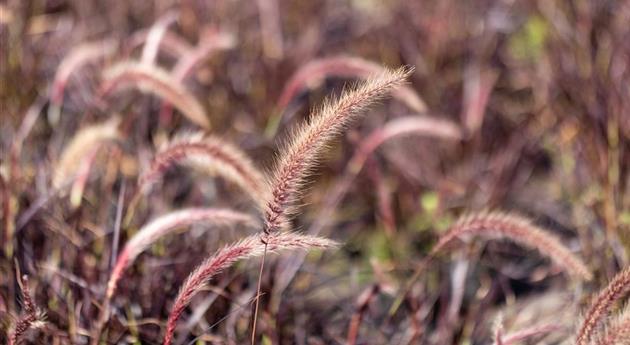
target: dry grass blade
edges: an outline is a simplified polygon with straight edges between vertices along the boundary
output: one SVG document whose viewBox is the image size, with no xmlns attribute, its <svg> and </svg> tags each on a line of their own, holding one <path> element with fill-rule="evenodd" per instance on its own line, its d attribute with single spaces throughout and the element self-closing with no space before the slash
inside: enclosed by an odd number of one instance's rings
<svg viewBox="0 0 630 345">
<path fill-rule="evenodd" d="M 292 233 L 283 232 L 267 236 L 263 244 L 260 235 L 249 236 L 238 242 L 220 249 L 212 256 L 207 259 L 196 269 L 191 273 L 182 286 L 169 315 L 163 345 L 170 345 L 172 340 L 177 322 L 194 295 L 206 286 L 208 280 L 221 271 L 229 267 L 239 260 L 262 256 L 266 251 L 271 252 L 283 250 L 295 250 L 326 249 L 336 246 L 335 242 L 328 239 Z"/>
<path fill-rule="evenodd" d="M 147 190 L 162 177 L 165 171 L 177 163 L 184 162 L 202 171 L 221 176 L 242 188 L 253 200 L 262 205 L 264 201 L 265 191 L 265 183 L 264 176 L 254 165 L 247 155 L 235 146 L 216 137 L 205 137 L 200 133 L 179 136 L 166 145 L 153 159 L 148 170 L 140 176 L 138 183 L 141 190 Z"/>
<path fill-rule="evenodd" d="M 91 152 L 89 152 L 82 158 L 76 171 L 76 177 L 70 189 L 70 202 L 72 207 L 76 208 L 80 206 L 85 188 L 93 165 L 98 153 L 101 148 L 102 144 L 99 144 L 92 148 Z"/>
<path fill-rule="evenodd" d="M 474 67 L 467 70 L 465 74 L 463 108 L 461 115 L 461 120 L 463 128 L 465 128 L 468 135 L 476 133 L 481 127 L 485 115 L 485 111 L 498 75 L 495 71 L 481 71 L 479 67 Z"/>
<path fill-rule="evenodd" d="M 614 277 L 607 287 L 603 289 L 593 301 L 577 334 L 576 341 L 576 345 L 588 345 L 596 332 L 599 324 L 606 318 L 614 304 L 630 292 L 630 267 L 627 267 Z"/>
<path fill-rule="evenodd" d="M 357 117 L 371 104 L 384 97 L 387 92 L 403 84 L 405 79 L 411 72 L 407 69 L 400 69 L 392 72 L 387 71 L 361 84 L 356 88 L 346 92 L 336 101 L 327 103 L 310 117 L 309 121 L 296 130 L 290 141 L 283 150 L 272 177 L 269 183 L 270 197 L 265 208 L 265 222 L 264 229 L 265 233 L 277 231 L 286 225 L 287 215 L 292 213 L 292 204 L 299 196 L 300 188 L 322 152 L 328 143 L 346 126 Z"/>
<path fill-rule="evenodd" d="M 356 345 L 360 326 L 363 318 L 369 307 L 369 305 L 377 296 L 380 291 L 380 288 L 378 284 L 373 284 L 365 289 L 358 297 L 355 303 L 355 310 L 351 318 L 347 334 L 347 338 L 346 345 Z"/>
<path fill-rule="evenodd" d="M 122 62 L 104 71 L 104 76 L 105 80 L 101 88 L 102 95 L 107 95 L 127 87 L 137 88 L 143 92 L 154 94 L 170 103 L 191 121 L 205 129 L 210 129 L 210 122 L 203 107 L 191 93 L 187 91 L 182 83 L 174 79 L 173 76 L 163 69 L 152 65 L 148 65 L 135 62 Z"/>
<path fill-rule="evenodd" d="M 278 108 L 285 109 L 292 99 L 302 90 L 319 84 L 328 77 L 337 77 L 366 79 L 375 74 L 383 73 L 386 69 L 380 65 L 370 61 L 361 58 L 349 56 L 336 56 L 311 61 L 298 70 L 293 75 L 285 85 L 278 102 Z M 411 109 L 420 113 L 425 112 L 427 108 L 424 102 L 412 88 L 404 85 L 392 92 L 392 96 L 405 104 Z"/>
<path fill-rule="evenodd" d="M 260 25 L 260 29 L 264 55 L 268 58 L 275 59 L 281 59 L 284 55 L 284 47 L 281 23 L 281 18 L 279 12 L 279 5 L 277 0 L 257 0 L 256 4 L 258 8 Z"/>
<path fill-rule="evenodd" d="M 6 252 L 12 254 L 13 240 L 13 236 L 15 228 L 14 217 L 15 219 L 14 212 L 15 212 L 13 204 L 16 203 L 14 199 L 8 185 L 3 176 L 0 172 L 0 194 L 2 197 L 2 212 L 3 220 L 2 218 L 3 227 L 2 236 L 3 242 L 3 246 Z"/>
<path fill-rule="evenodd" d="M 51 102 L 56 106 L 60 106 L 63 102 L 64 90 L 73 72 L 77 70 L 86 64 L 92 61 L 113 54 L 116 48 L 115 42 L 108 40 L 82 44 L 74 48 L 61 62 L 56 72 L 52 85 L 50 93 Z"/>
<path fill-rule="evenodd" d="M 120 138 L 120 133 L 118 129 L 120 118 L 114 117 L 106 122 L 82 128 L 72 139 L 63 151 L 54 171 L 53 182 L 53 186 L 58 189 L 62 187 L 67 181 L 74 178 L 83 160 L 93 154 L 93 149 L 103 143 L 115 140 Z"/>
<path fill-rule="evenodd" d="M 544 336 L 558 330 L 562 328 L 558 325 L 552 324 L 545 324 L 543 325 L 537 325 L 505 335 L 501 334 L 499 341 L 495 341 L 495 345 L 510 345 L 517 344 L 531 338 L 535 337 Z"/>
<path fill-rule="evenodd" d="M 463 217 L 441 237 L 430 254 L 432 258 L 453 242 L 466 236 L 477 236 L 507 238 L 521 245 L 538 250 L 542 254 L 549 258 L 566 272 L 575 277 L 585 280 L 589 280 L 593 277 L 587 266 L 555 237 L 547 231 L 531 223 L 528 219 L 514 215 L 497 212 L 483 212 Z"/>
<path fill-rule="evenodd" d="M 391 120 L 384 125 L 381 129 L 377 129 L 366 138 L 360 145 L 355 154 L 351 159 L 348 165 L 348 169 L 357 174 L 362 168 L 369 154 L 376 150 L 382 144 L 392 139 L 403 136 L 414 135 L 455 140 L 461 140 L 463 136 L 460 127 L 456 124 L 449 120 L 442 119 L 423 116 L 406 116 Z"/>
</svg>

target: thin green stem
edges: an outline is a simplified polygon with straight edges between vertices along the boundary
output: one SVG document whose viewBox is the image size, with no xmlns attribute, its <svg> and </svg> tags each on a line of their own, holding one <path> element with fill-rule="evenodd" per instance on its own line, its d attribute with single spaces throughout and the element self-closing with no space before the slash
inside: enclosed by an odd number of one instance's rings
<svg viewBox="0 0 630 345">
<path fill-rule="evenodd" d="M 265 240 L 265 245 L 260 267 L 258 279 L 256 296 L 254 316 L 253 317 L 253 322 L 251 338 L 251 345 L 255 345 L 256 335 L 257 318 L 258 318 L 259 305 L 261 289 L 262 280 L 262 276 L 264 268 L 265 260 L 267 249 L 267 244 Z"/>
</svg>

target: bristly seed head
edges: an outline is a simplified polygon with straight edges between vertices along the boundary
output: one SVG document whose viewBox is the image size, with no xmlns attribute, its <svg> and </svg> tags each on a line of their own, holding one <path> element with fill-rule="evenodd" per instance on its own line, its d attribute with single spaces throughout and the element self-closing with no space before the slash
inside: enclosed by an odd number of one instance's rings
<svg viewBox="0 0 630 345">
<path fill-rule="evenodd" d="M 349 123 L 361 115 L 368 106 L 381 99 L 392 89 L 403 84 L 405 80 L 410 74 L 412 70 L 407 68 L 402 68 L 395 71 L 386 71 L 374 77 L 343 93 L 337 100 L 325 102 L 324 106 L 312 114 L 308 121 L 299 127 L 279 155 L 279 160 L 269 182 L 268 190 L 272 191 L 268 194 L 264 214 L 265 221 L 263 232 L 267 234 L 276 232 L 286 227 L 288 222 L 287 218 L 294 212 L 292 205 L 299 196 L 303 185 L 311 170 L 326 147 Z"/>
<path fill-rule="evenodd" d="M 614 304 L 622 298 L 630 293 L 630 267 L 626 267 L 613 278 L 606 288 L 603 289 L 593 301 L 577 334 L 576 341 L 576 345 L 588 345 L 597 331 L 598 326 L 607 316 Z"/>
<path fill-rule="evenodd" d="M 146 191 L 171 167 L 182 162 L 209 174 L 220 176 L 229 181 L 234 183 L 244 190 L 253 201 L 261 208 L 265 201 L 264 195 L 266 186 L 264 176 L 245 153 L 235 146 L 224 140 L 211 136 L 206 136 L 202 133 L 179 134 L 164 146 L 155 156 L 151 162 L 149 167 L 139 178 L 138 183 L 140 190 Z"/>
<path fill-rule="evenodd" d="M 266 236 L 266 243 L 261 242 L 261 235 L 253 235 L 231 245 L 224 247 L 207 259 L 191 273 L 182 286 L 169 315 L 163 345 L 171 345 L 177 321 L 193 297 L 207 284 L 208 280 L 218 273 L 234 264 L 236 261 L 261 256 L 265 253 L 283 250 L 294 250 L 327 249 L 337 246 L 336 242 L 324 238 L 285 232 Z"/>
<path fill-rule="evenodd" d="M 542 254 L 548 257 L 572 276 L 587 280 L 592 279 L 592 274 L 585 264 L 549 232 L 531 223 L 528 219 L 516 215 L 497 212 L 482 212 L 463 217 L 444 234 L 440 238 L 430 254 L 434 256 L 455 240 L 469 235 L 476 236 L 507 238 L 527 247 L 536 249 Z"/>
</svg>

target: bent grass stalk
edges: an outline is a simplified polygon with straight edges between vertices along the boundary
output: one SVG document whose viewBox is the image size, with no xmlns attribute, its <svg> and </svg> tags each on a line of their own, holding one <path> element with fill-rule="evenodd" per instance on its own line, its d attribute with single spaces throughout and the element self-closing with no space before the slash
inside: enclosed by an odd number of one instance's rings
<svg viewBox="0 0 630 345">
<path fill-rule="evenodd" d="M 251 216 L 243 213 L 228 209 L 202 208 L 190 208 L 172 212 L 157 218 L 141 228 L 126 244 L 120 254 L 112 271 L 107 287 L 107 296 L 111 297 L 114 293 L 118 282 L 127 267 L 132 264 L 136 257 L 158 240 L 180 228 L 189 226 L 198 223 L 203 223 L 215 225 L 245 225 L 249 227 L 255 227 L 257 223 Z"/>
<path fill-rule="evenodd" d="M 155 64 L 154 63 L 158 54 L 160 44 L 169 26 L 177 20 L 178 15 L 178 11 L 169 11 L 156 21 L 149 30 L 143 49 L 141 57 L 142 63 L 149 65 Z"/>
<path fill-rule="evenodd" d="M 180 163 L 186 164 L 203 172 L 219 176 L 235 184 L 245 191 L 250 198 L 260 207 L 263 205 L 266 185 L 264 176 L 247 155 L 237 147 L 219 138 L 210 136 L 206 137 L 203 133 L 182 134 L 176 137 L 166 144 L 155 156 L 151 162 L 148 169 L 141 174 L 138 179 L 138 188 L 131 201 L 123 224 L 129 224 L 134 214 L 136 208 L 142 197 L 142 193 L 148 193 L 153 185 L 158 182 L 165 172 L 173 166 Z"/>
<path fill-rule="evenodd" d="M 546 230 L 533 224 L 530 220 L 516 215 L 499 212 L 482 212 L 463 217 L 442 236 L 431 252 L 429 256 L 434 257 L 457 239 L 461 239 L 466 236 L 479 236 L 487 238 L 507 238 L 525 247 L 538 250 L 541 254 L 549 258 L 571 276 L 587 281 L 592 279 L 592 274 L 585 264 L 567 248 L 553 235 Z"/>
<path fill-rule="evenodd" d="M 116 48 L 115 42 L 110 40 L 103 40 L 105 41 L 85 43 L 77 46 L 68 54 L 64 57 L 56 71 L 52 84 L 50 92 L 50 99 L 52 104 L 58 108 L 62 106 L 65 88 L 72 74 L 83 66 L 94 60 L 109 56 L 115 52 Z"/>
<path fill-rule="evenodd" d="M 252 200 L 259 204 L 263 204 L 266 186 L 264 176 L 256 167 L 246 154 L 234 145 L 215 137 L 204 137 L 203 133 L 180 135 L 167 144 L 153 159 L 148 170 L 141 175 L 138 180 L 139 190 L 146 191 L 161 178 L 165 171 L 174 165 L 182 162 L 208 173 L 220 176 L 242 188 Z"/>
<path fill-rule="evenodd" d="M 81 162 L 92 154 L 94 154 L 94 148 L 99 146 L 104 143 L 119 139 L 120 133 L 118 129 L 118 125 L 120 121 L 119 117 L 114 117 L 104 123 L 88 126 L 78 131 L 61 153 L 61 157 L 56 165 L 53 177 L 53 185 L 57 190 L 66 184 L 68 180 L 73 179 L 80 168 Z"/>
<path fill-rule="evenodd" d="M 210 129 L 210 122 L 203 107 L 195 97 L 188 91 L 182 83 L 178 81 L 167 71 L 160 67 L 134 62 L 127 61 L 119 63 L 107 69 L 104 73 L 104 81 L 101 87 L 101 96 L 105 96 L 129 87 L 138 89 L 143 92 L 153 94 L 167 101 L 185 116 L 194 123 L 205 129 Z"/>
<path fill-rule="evenodd" d="M 93 165 L 98 153 L 101 148 L 102 144 L 100 144 L 93 147 L 91 151 L 86 154 L 81 160 L 76 171 L 76 177 L 70 189 L 70 202 L 71 206 L 75 209 L 80 206 L 85 188 Z"/>
<path fill-rule="evenodd" d="M 212 53 L 216 51 L 230 49 L 234 47 L 236 43 L 236 40 L 234 36 L 225 32 L 217 32 L 208 29 L 204 33 L 201 40 L 190 54 L 184 55 L 181 58 L 174 67 L 172 73 L 177 80 L 182 81 L 199 65 Z"/>
<path fill-rule="evenodd" d="M 260 234 L 249 236 L 231 245 L 224 247 L 207 259 L 191 273 L 182 286 L 171 309 L 167 323 L 163 344 L 170 345 L 172 341 L 177 322 L 185 309 L 190 303 L 193 297 L 207 285 L 208 280 L 223 270 L 231 266 L 236 262 L 240 260 L 261 256 L 265 253 L 283 250 L 295 250 L 326 249 L 337 246 L 335 242 L 327 239 L 293 233 L 283 232 L 268 235 L 263 244 Z"/>
<path fill-rule="evenodd" d="M 394 314 L 402 302 L 407 292 L 432 261 L 451 244 L 456 241 L 468 236 L 474 236 L 492 239 L 502 238 L 509 239 L 522 246 L 538 250 L 543 255 L 549 258 L 565 272 L 571 276 L 586 281 L 592 280 L 592 274 L 586 265 L 566 247 L 553 235 L 546 230 L 533 224 L 527 218 L 501 212 L 481 212 L 461 217 L 445 234 L 440 237 L 437 243 L 429 254 L 419 265 L 401 293 L 395 300 L 390 309 L 390 315 Z"/>
<path fill-rule="evenodd" d="M 186 78 L 204 61 L 215 51 L 232 49 L 237 41 L 233 35 L 225 32 L 218 32 L 213 29 L 206 28 L 203 32 L 202 37 L 193 50 L 181 56 L 173 68 L 171 73 L 176 80 L 183 83 Z M 171 118 L 172 108 L 170 103 L 164 102 L 161 107 L 160 114 L 160 118 Z"/>
<path fill-rule="evenodd" d="M 293 74 L 289 80 L 285 85 L 277 104 L 279 109 L 285 109 L 296 95 L 301 91 L 313 85 L 317 85 L 322 82 L 325 78 L 337 77 L 367 79 L 375 75 L 387 73 L 387 69 L 377 63 L 357 57 L 351 56 L 334 56 L 310 61 Z M 392 91 L 392 96 L 400 101 L 416 112 L 421 113 L 425 112 L 427 108 L 424 102 L 413 89 L 404 85 Z"/>
<path fill-rule="evenodd" d="M 172 212 L 159 217 L 142 227 L 125 245 L 118 257 L 108 280 L 106 292 L 100 315 L 93 332 L 93 341 L 98 342 L 102 328 L 107 321 L 109 314 L 109 308 L 111 299 L 115 293 L 118 283 L 125 271 L 134 261 L 140 254 L 161 238 L 172 233 L 176 230 L 185 227 L 198 223 L 208 223 L 214 225 L 235 225 L 240 224 L 255 228 L 257 224 L 256 220 L 249 215 L 228 209 L 202 208 L 190 208 Z"/>
</svg>

